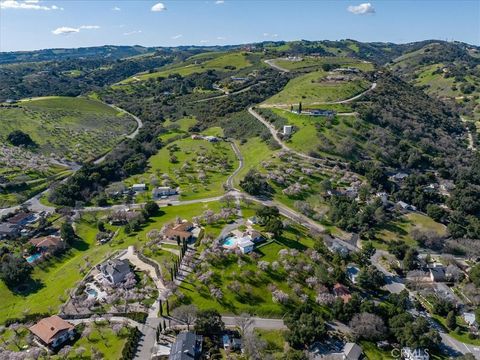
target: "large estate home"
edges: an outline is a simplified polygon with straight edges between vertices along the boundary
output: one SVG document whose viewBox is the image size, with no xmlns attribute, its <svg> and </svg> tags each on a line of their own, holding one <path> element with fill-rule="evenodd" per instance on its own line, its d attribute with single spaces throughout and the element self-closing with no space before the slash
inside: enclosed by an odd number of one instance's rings
<svg viewBox="0 0 480 360">
<path fill-rule="evenodd" d="M 29 328 L 32 333 L 39 341 L 45 345 L 55 348 L 59 346 L 69 339 L 73 339 L 74 333 L 74 325 L 64 320 L 58 316 L 55 315 L 50 317 L 42 319 L 34 325 Z"/>
<path fill-rule="evenodd" d="M 175 343 L 172 345 L 170 353 L 169 360 L 192 360 L 199 359 L 202 352 L 202 347 L 203 337 L 191 332 L 183 332 L 177 335 Z"/>
<path fill-rule="evenodd" d="M 165 232 L 165 236 L 168 240 L 177 241 L 187 241 L 193 239 L 193 234 L 191 230 L 194 228 L 194 224 L 188 221 L 184 221 L 178 224 L 172 224 L 168 226 Z"/>
<path fill-rule="evenodd" d="M 100 265 L 100 270 L 104 277 L 110 284 L 115 285 L 122 283 L 125 279 L 127 275 L 131 272 L 130 266 L 128 260 L 112 259 L 108 260 Z"/>
<path fill-rule="evenodd" d="M 38 252 L 44 253 L 48 252 L 49 253 L 54 253 L 61 250 L 65 249 L 66 245 L 64 240 L 60 236 L 52 235 L 48 235 L 50 236 L 39 237 L 31 239 L 28 243 L 34 246 Z"/>
</svg>

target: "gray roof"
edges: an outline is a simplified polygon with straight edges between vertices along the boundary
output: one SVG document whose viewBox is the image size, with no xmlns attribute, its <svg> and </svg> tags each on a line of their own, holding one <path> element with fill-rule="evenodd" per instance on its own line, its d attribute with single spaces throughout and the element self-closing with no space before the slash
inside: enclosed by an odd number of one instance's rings
<svg viewBox="0 0 480 360">
<path fill-rule="evenodd" d="M 361 347 L 355 343 L 346 343 L 344 347 L 343 354 L 344 352 L 345 359 L 352 360 L 357 360 L 361 357 L 362 353 L 363 352 Z"/>
<path fill-rule="evenodd" d="M 440 281 L 445 280 L 445 268 L 440 266 L 436 267 L 434 267 L 429 269 L 432 276 L 435 281 Z"/>
<path fill-rule="evenodd" d="M 115 283 L 117 283 L 124 280 L 125 276 L 130 272 L 130 268 L 128 260 L 113 259 L 105 262 L 101 265 L 101 271 L 106 274 L 111 275 Z"/>
<path fill-rule="evenodd" d="M 8 223 L 0 223 L 0 234 L 13 234 L 17 232 L 18 231 L 18 227 L 16 224 Z"/>
<path fill-rule="evenodd" d="M 177 335 L 176 340 L 171 349 L 169 359 L 172 360 L 183 360 L 196 359 L 200 357 L 201 351 L 203 338 L 191 332 L 183 332 Z"/>
</svg>

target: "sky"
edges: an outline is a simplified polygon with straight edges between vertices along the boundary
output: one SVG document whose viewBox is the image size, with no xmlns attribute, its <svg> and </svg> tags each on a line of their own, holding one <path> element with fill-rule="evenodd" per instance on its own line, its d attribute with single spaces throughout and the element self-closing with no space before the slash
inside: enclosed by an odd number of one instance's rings
<svg viewBox="0 0 480 360">
<path fill-rule="evenodd" d="M 50 48 L 68 48 L 107 45 L 132 45 L 157 46 L 241 44 L 271 40 L 336 40 L 349 38 L 361 41 L 377 41 L 403 43 L 429 39 L 454 40 L 480 45 L 480 0 L 386 0 L 366 2 L 361 1 L 325 0 L 175 0 L 168 1 L 148 0 L 0 0 L 0 51 L 32 50 Z"/>
</svg>

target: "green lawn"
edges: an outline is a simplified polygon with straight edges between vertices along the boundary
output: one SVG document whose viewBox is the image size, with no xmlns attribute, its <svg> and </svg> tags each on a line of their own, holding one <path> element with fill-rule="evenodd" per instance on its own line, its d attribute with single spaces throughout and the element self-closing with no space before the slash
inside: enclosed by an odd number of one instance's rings
<svg viewBox="0 0 480 360">
<path fill-rule="evenodd" d="M 231 172 L 238 166 L 238 162 L 229 143 L 223 142 L 213 143 L 203 140 L 194 140 L 190 138 L 185 138 L 174 142 L 163 148 L 155 155 L 149 159 L 149 168 L 144 174 L 132 176 L 125 181 L 130 185 L 134 183 L 150 183 L 152 178 L 162 180 L 163 174 L 167 174 L 170 179 L 170 186 L 180 186 L 181 200 L 195 199 L 220 195 L 224 193 L 223 185 Z M 151 196 L 149 191 L 137 200 L 143 200 Z M 176 156 L 176 163 L 171 163 L 172 155 Z M 174 148 L 179 150 L 173 151 L 169 151 Z M 202 176 L 206 177 L 202 180 Z"/>
<path fill-rule="evenodd" d="M 365 80 L 359 77 L 355 80 L 338 82 L 331 82 L 326 80 L 328 73 L 322 70 L 313 72 L 299 76 L 289 81 L 283 90 L 265 101 L 265 104 L 289 104 L 297 105 L 300 101 L 304 105 L 313 104 L 319 102 L 331 102 L 348 99 L 356 95 L 369 88 L 370 84 Z"/>
<path fill-rule="evenodd" d="M 441 235 L 446 235 L 446 227 L 442 224 L 436 222 L 428 216 L 417 213 L 409 213 L 385 225 L 376 235 L 379 241 L 374 241 L 374 244 L 379 248 L 386 249 L 388 241 L 402 240 L 410 246 L 419 246 L 411 236 L 412 230 L 417 229 L 425 231 L 434 231 Z"/>
<path fill-rule="evenodd" d="M 32 276 L 33 281 L 29 285 L 29 291 L 14 293 L 0 281 L 0 325 L 8 318 L 21 317 L 24 311 L 31 313 L 50 312 L 55 312 L 64 300 L 66 292 L 73 287 L 82 277 L 79 269 L 84 266 L 87 258 L 92 265 L 101 262 L 106 255 L 120 249 L 126 249 L 129 245 L 140 244 L 146 241 L 146 234 L 153 229 L 159 229 L 166 223 L 171 221 L 177 217 L 191 219 L 192 216 L 199 215 L 208 208 L 218 212 L 220 208 L 220 203 L 204 203 L 176 206 L 163 207 L 164 214 L 152 218 L 147 225 L 143 227 L 141 231 L 127 235 L 120 229 L 119 233 L 115 239 L 106 245 L 97 245 L 95 239 L 97 232 L 96 221 L 105 214 L 90 214 L 77 224 L 77 235 L 81 238 L 63 257 L 35 267 Z"/>
</svg>

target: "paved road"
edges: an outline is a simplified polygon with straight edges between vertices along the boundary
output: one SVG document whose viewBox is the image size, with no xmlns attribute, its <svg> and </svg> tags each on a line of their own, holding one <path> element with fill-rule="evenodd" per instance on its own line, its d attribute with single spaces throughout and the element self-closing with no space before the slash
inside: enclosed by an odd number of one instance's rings
<svg viewBox="0 0 480 360">
<path fill-rule="evenodd" d="M 198 103 L 205 102 L 216 99 L 223 98 L 238 94 L 245 92 L 251 89 L 252 87 L 253 86 L 264 82 L 263 81 L 255 84 L 250 85 L 242 89 L 229 93 L 226 92 L 223 94 L 207 98 L 194 101 L 191 103 Z M 218 89 L 221 91 L 224 91 L 222 90 Z"/>
<path fill-rule="evenodd" d="M 239 166 L 237 168 L 228 178 L 226 182 L 226 185 L 228 189 L 234 189 L 234 181 L 233 181 L 235 177 L 242 169 L 244 165 L 244 160 L 242 155 L 237 145 L 234 141 L 231 141 L 231 146 L 239 162 Z"/>
<path fill-rule="evenodd" d="M 264 60 L 265 63 L 271 67 L 281 72 L 286 73 L 290 72 L 290 70 L 282 67 L 276 64 L 274 61 L 278 59 L 267 59 L 269 60 Z"/>
<path fill-rule="evenodd" d="M 283 319 L 274 319 L 266 318 L 252 317 L 251 320 L 252 320 L 251 327 L 254 328 L 270 330 L 281 330 L 288 329 L 284 323 Z M 229 327 L 233 326 L 237 326 L 237 321 L 238 317 L 226 316 L 222 316 L 222 320 L 225 324 L 225 325 Z"/>
<path fill-rule="evenodd" d="M 406 289 L 402 279 L 397 275 L 389 271 L 381 264 L 380 259 L 385 256 L 385 257 L 392 256 L 388 252 L 381 250 L 376 250 L 375 254 L 371 258 L 371 263 L 379 270 L 385 275 L 386 284 L 384 287 L 386 290 L 392 293 L 399 293 Z"/>
</svg>

